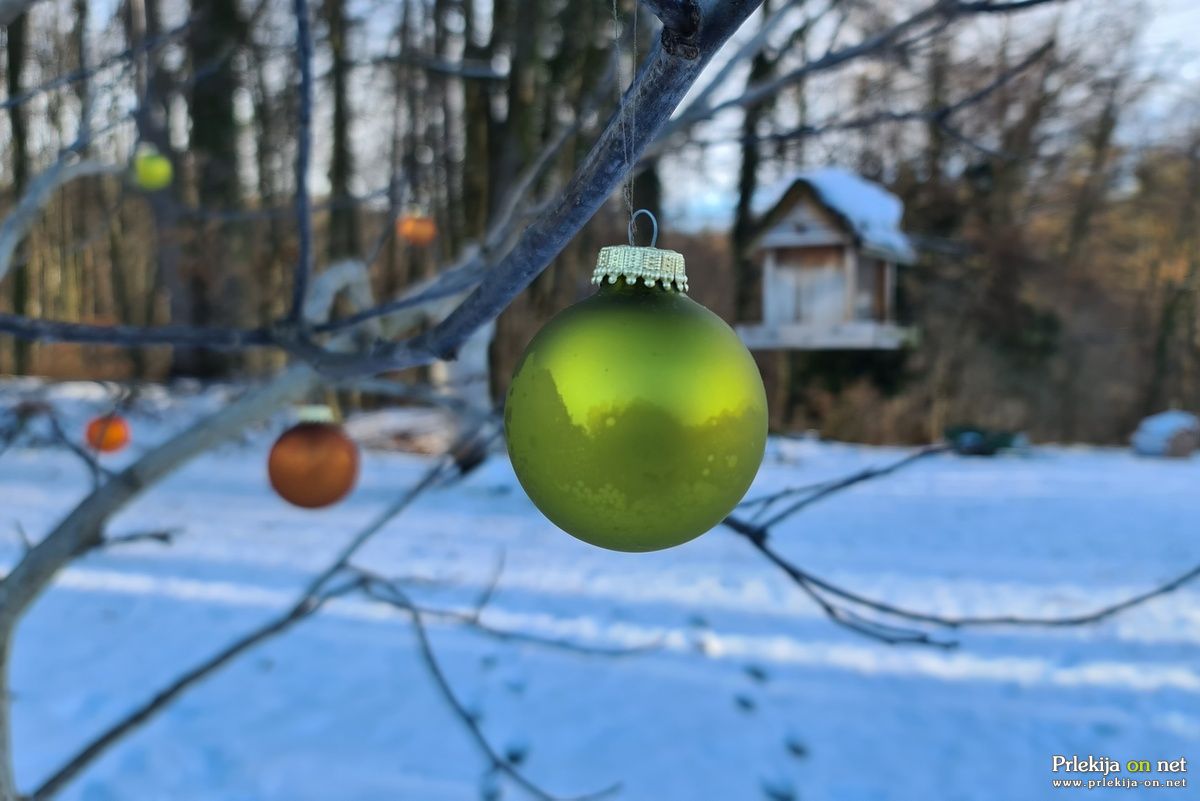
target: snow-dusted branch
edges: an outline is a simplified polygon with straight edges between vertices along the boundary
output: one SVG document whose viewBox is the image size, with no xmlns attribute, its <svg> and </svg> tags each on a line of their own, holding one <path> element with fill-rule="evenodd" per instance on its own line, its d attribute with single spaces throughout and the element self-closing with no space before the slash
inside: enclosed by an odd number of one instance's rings
<svg viewBox="0 0 1200 801">
<path fill-rule="evenodd" d="M 815 503 L 832 495 L 866 481 L 887 476 L 914 464 L 925 458 L 949 450 L 948 446 L 935 445 L 920 449 L 909 455 L 886 466 L 869 468 L 839 479 L 798 492 L 784 491 L 752 503 L 761 505 L 756 518 L 766 514 L 772 505 L 797 494 L 804 495 L 763 521 L 756 520 L 748 525 L 756 527 L 764 532 Z"/>
</svg>

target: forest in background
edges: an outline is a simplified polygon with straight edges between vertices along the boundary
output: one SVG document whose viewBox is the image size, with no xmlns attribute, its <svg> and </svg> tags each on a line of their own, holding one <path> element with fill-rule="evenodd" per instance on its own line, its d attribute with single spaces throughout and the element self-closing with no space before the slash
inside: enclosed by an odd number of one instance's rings
<svg viewBox="0 0 1200 801">
<path fill-rule="evenodd" d="M 731 320 L 754 318 L 759 292 L 751 198 L 794 170 L 836 162 L 886 184 L 908 204 L 905 225 L 922 252 L 919 264 L 902 272 L 902 312 L 922 333 L 915 347 L 899 353 L 762 353 L 775 427 L 868 442 L 928 441 L 954 422 L 1025 430 L 1038 440 L 1121 442 L 1143 415 L 1166 408 L 1200 408 L 1197 284 L 1200 280 L 1200 117 L 1195 86 L 1164 99 L 1159 87 L 1174 78 L 1145 68 L 1138 2 L 1066 3 L 1015 19 L 955 21 L 770 92 L 748 92 L 842 44 L 888 29 L 918 4 L 776 0 L 748 22 L 740 40 L 766 36 L 770 43 L 715 87 L 700 116 L 685 108 L 638 166 L 633 203 L 659 212 L 666 245 L 688 254 L 694 296 Z M 286 312 L 298 249 L 292 210 L 297 100 L 292 22 L 281 0 L 124 0 L 112 7 L 83 0 L 42 0 L 5 29 L 0 216 L 12 208 L 39 171 L 75 142 L 87 157 L 126 163 L 140 141 L 152 143 L 172 160 L 177 178 L 167 191 L 143 192 L 123 175 L 102 175 L 72 182 L 53 198 L 16 255 L 17 268 L 0 286 L 0 311 L 69 322 L 265 326 Z M 481 238 L 525 169 L 558 137 L 568 138 L 538 179 L 547 193 L 578 167 L 636 62 L 655 34 L 655 20 L 644 11 L 613 57 L 613 8 L 590 0 L 426 0 L 395 3 L 324 1 L 314 5 L 317 85 L 314 186 L 317 244 L 323 262 L 373 255 L 372 278 L 381 296 L 433 275 Z M 213 379 L 262 374 L 281 365 L 282 355 L 24 343 L 0 340 L 0 371 L 62 378 Z M 552 314 L 583 295 L 597 248 L 624 237 L 622 200 L 617 198 L 499 318 L 491 349 L 496 397 L 528 339 Z M 738 173 L 729 230 L 686 233 L 672 221 L 673 195 L 720 167 Z M 426 248 L 390 235 L 395 218 L 413 208 L 435 218 L 440 236 Z M 76 143 L 83 117 L 91 119 L 87 142 Z"/>
</svg>

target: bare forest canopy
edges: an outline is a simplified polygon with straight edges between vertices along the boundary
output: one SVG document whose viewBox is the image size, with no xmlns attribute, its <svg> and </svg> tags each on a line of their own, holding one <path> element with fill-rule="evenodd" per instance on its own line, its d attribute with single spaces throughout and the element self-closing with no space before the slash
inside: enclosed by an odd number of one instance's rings
<svg viewBox="0 0 1200 801">
<path fill-rule="evenodd" d="M 616 191 L 628 152 L 619 128 L 607 144 L 602 136 L 638 63 L 655 96 L 633 97 L 625 116 L 638 153 L 633 203 L 659 212 L 666 246 L 688 252 L 695 295 L 732 321 L 759 314 L 752 197 L 798 168 L 837 163 L 882 182 L 906 200 L 905 226 L 921 248 L 920 264 L 901 272 L 900 313 L 922 332 L 917 345 L 899 353 L 764 353 L 775 427 L 868 441 L 928 441 L 954 422 L 1027 430 L 1037 438 L 1121 442 L 1142 415 L 1166 408 L 1200 406 L 1197 313 L 1200 128 L 1194 102 L 1170 109 L 1169 125 L 1146 126 L 1146 98 L 1170 78 L 1143 70 L 1138 3 L 769 0 L 736 30 L 758 3 L 727 3 L 726 17 L 693 30 L 692 3 L 617 3 L 592 0 L 429 0 L 393 3 L 322 0 L 310 4 L 311 103 L 306 103 L 291 0 L 43 0 L 0 4 L 5 92 L 0 120 L 0 257 L 0 370 L 8 373 L 140 379 L 261 375 L 298 356 L 336 368 L 279 324 L 293 321 L 298 277 L 350 259 L 368 263 L 373 297 L 421 310 L 388 337 L 429 329 L 490 271 L 490 298 L 413 347 L 392 344 L 341 372 L 410 367 L 450 353 L 474 327 L 501 310 L 490 351 L 497 398 L 524 344 L 549 316 L 582 296 L 597 248 L 623 236 L 624 208 Z M 146 192 L 128 174 L 134 152 L 148 142 L 171 160 L 176 178 L 167 189 Z M 707 184 L 731 186 L 724 222 L 704 233 L 686 225 Z M 416 212 L 436 221 L 437 239 L 419 247 L 396 235 L 397 221 Z M 299 196 L 308 197 L 310 225 L 296 224 Z M 563 201 L 587 195 L 572 216 Z M 699 80 L 687 71 L 713 60 Z M 296 183 L 300 155 L 308 187 Z M 666 40 L 661 62 L 646 58 Z"/>
</svg>

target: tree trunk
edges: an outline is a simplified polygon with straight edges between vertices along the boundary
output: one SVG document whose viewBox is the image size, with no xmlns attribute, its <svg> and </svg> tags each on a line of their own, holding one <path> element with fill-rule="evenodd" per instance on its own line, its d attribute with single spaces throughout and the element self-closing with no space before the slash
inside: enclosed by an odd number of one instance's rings
<svg viewBox="0 0 1200 801">
<path fill-rule="evenodd" d="M 350 132 L 351 116 L 348 93 L 350 67 L 347 50 L 348 21 L 346 16 L 344 0 L 326 0 L 323 9 L 327 24 L 332 63 L 330 76 L 333 94 L 332 145 L 330 173 L 331 197 L 331 210 L 328 251 L 331 262 L 350 257 L 358 257 L 360 248 L 360 233 L 357 209 L 351 200 L 351 182 L 354 166 Z"/>
<path fill-rule="evenodd" d="M 746 109 L 742 127 L 743 141 L 742 157 L 738 182 L 738 197 L 731 239 L 734 259 L 735 291 L 735 319 L 741 322 L 760 318 L 761 270 L 751 251 L 753 239 L 757 232 L 757 223 L 752 212 L 752 202 L 758 187 L 758 172 L 761 161 L 761 146 L 757 139 L 759 125 L 771 112 L 770 104 L 764 103 Z M 753 58 L 746 86 L 753 86 L 766 80 L 775 70 L 775 60 L 763 50 Z M 763 19 L 767 20 L 770 15 L 770 4 L 765 2 L 762 9 Z"/>
<path fill-rule="evenodd" d="M 188 43 L 193 69 L 199 76 L 192 87 L 189 100 L 191 127 L 190 150 L 196 164 L 196 193 L 200 210 L 232 210 L 240 207 L 241 195 L 238 172 L 237 127 L 233 104 L 238 85 L 231 51 L 240 44 L 244 32 L 236 0 L 192 0 L 193 22 L 189 32 Z M 188 263 L 172 301 L 173 322 L 194 325 L 235 325 L 241 322 L 240 278 L 230 266 L 238 261 L 237 238 L 230 230 L 218 231 L 219 221 L 207 220 L 189 249 Z M 176 349 L 171 374 L 213 379 L 226 375 L 231 365 L 230 356 L 194 349 Z"/>
<path fill-rule="evenodd" d="M 463 214 L 464 236 L 470 240 L 478 239 L 485 232 L 490 209 L 490 190 L 489 171 L 483 166 L 489 164 L 490 136 L 493 129 L 490 87 L 483 81 L 468 81 L 464 87 L 464 108 L 465 166 L 463 174 Z M 484 60 L 490 63 L 494 53 L 493 36 L 484 45 L 476 41 L 478 34 L 473 24 L 476 17 L 474 0 L 468 0 L 463 12 L 466 20 L 464 57 L 473 61 Z"/>
<path fill-rule="evenodd" d="M 26 111 L 23 103 L 9 106 L 8 113 L 12 137 L 13 195 L 17 198 L 21 197 L 28 182 L 29 159 Z M 26 36 L 28 15 L 22 14 L 7 26 L 7 95 L 12 98 L 21 92 L 27 40 Z M 30 275 L 31 265 L 19 266 L 28 253 L 28 246 L 21 244 L 13 258 L 17 266 L 12 277 L 11 303 L 13 314 L 28 315 L 31 282 Z M 15 340 L 13 347 L 13 372 L 18 375 L 26 373 L 30 367 L 32 348 L 29 342 Z"/>
</svg>

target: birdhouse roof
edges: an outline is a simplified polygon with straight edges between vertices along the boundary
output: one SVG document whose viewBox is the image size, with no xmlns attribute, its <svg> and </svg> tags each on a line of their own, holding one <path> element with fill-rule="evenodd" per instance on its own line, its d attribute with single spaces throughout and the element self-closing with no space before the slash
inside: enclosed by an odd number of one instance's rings
<svg viewBox="0 0 1200 801">
<path fill-rule="evenodd" d="M 911 243 L 900 227 L 904 209 L 900 199 L 879 185 L 843 168 L 825 167 L 797 173 L 782 181 L 757 193 L 753 199 L 752 210 L 756 217 L 773 222 L 777 211 L 793 195 L 793 190 L 801 186 L 811 189 L 817 200 L 838 217 L 859 242 L 864 251 L 900 263 L 911 264 L 917 259 Z"/>
</svg>

